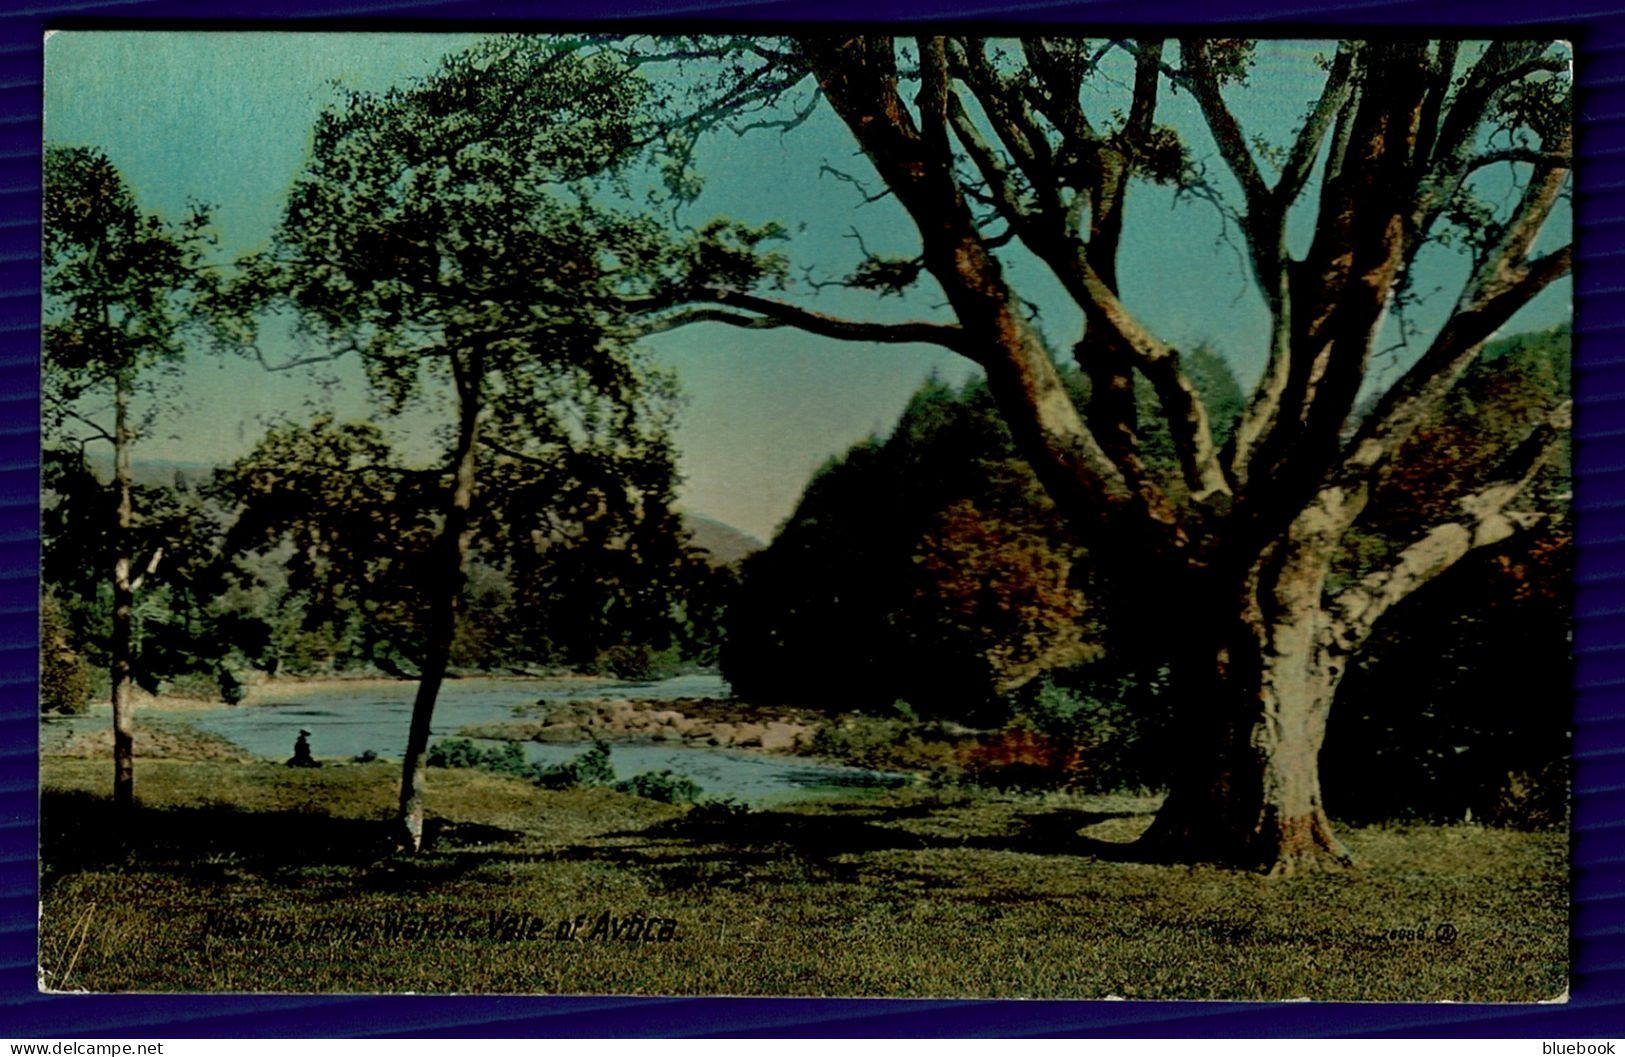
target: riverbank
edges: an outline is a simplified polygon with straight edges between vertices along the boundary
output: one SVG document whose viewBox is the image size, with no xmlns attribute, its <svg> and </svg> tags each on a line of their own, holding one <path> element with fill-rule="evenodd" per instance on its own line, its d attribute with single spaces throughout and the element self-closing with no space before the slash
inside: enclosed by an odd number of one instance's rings
<svg viewBox="0 0 1625 1057">
<path fill-rule="evenodd" d="M 816 717 L 803 713 L 799 725 L 720 697 L 682 695 L 727 689 L 715 676 L 688 676 L 646 685 L 598 679 L 471 678 L 448 683 L 441 692 L 430 741 L 442 759 L 533 777 L 571 766 L 600 744 L 605 772 L 594 771 L 596 781 L 654 783 L 665 795 L 743 803 L 757 807 L 806 798 L 857 795 L 859 790 L 902 784 L 912 776 L 850 766 L 809 753 L 819 728 Z M 137 708 L 137 758 L 286 762 L 298 738 L 324 766 L 344 766 L 376 760 L 397 760 L 407 735 L 416 684 L 353 680 L 290 683 L 250 704 L 216 705 L 206 711 Z M 111 757 L 112 739 L 105 705 L 84 716 L 43 718 L 42 754 L 84 759 Z M 615 692 L 653 695 L 631 700 L 596 696 Z"/>
<path fill-rule="evenodd" d="M 189 710 L 153 708 L 142 711 L 139 707 L 133 748 L 136 758 L 187 760 L 211 760 L 245 762 L 253 758 L 242 747 L 217 734 L 199 729 L 188 720 Z M 43 757 L 55 756 L 82 759 L 112 759 L 111 706 L 103 704 L 77 715 L 43 715 L 40 726 L 40 752 Z"/>
<path fill-rule="evenodd" d="M 829 720 L 813 710 L 755 707 L 730 699 L 683 697 L 664 699 L 629 698 L 547 699 L 513 709 L 519 719 L 465 726 L 457 731 L 457 737 L 549 743 L 577 743 L 590 740 L 674 743 L 786 753 L 811 752 L 818 733 Z"/>
<path fill-rule="evenodd" d="M 973 730 L 952 723 L 745 702 L 728 696 L 728 686 L 714 675 L 692 674 L 652 683 L 632 683 L 604 677 L 565 674 L 545 676 L 470 676 L 446 682 L 437 708 L 433 737 L 519 743 L 533 761 L 554 762 L 553 750 L 599 742 L 643 749 L 715 750 L 767 757 L 799 757 L 816 764 L 846 766 L 940 783 L 968 782 L 996 787 L 1116 789 L 1119 785 L 1082 766 L 1070 743 L 1029 729 Z M 268 680 L 251 687 L 245 701 L 234 706 L 188 698 L 137 696 L 138 755 L 227 759 L 234 750 L 191 746 L 181 732 L 184 724 L 263 759 L 286 759 L 300 729 L 310 727 L 313 755 L 328 761 L 397 756 L 406 739 L 415 682 L 373 677 Z M 111 752 L 109 707 L 100 703 L 84 716 L 44 718 L 44 752 L 80 756 Z M 63 726 L 85 732 L 83 738 L 61 735 Z M 675 758 L 657 767 L 681 767 Z"/>
<path fill-rule="evenodd" d="M 638 684 L 607 677 L 564 673 L 543 675 L 472 675 L 446 682 L 437 712 L 437 737 L 470 738 L 550 745 L 585 745 L 594 741 L 723 749 L 778 755 L 796 755 L 883 770 L 882 763 L 920 773 L 944 762 L 908 753 L 877 753 L 881 746 L 905 747 L 901 738 L 871 738 L 860 746 L 850 736 L 854 720 L 813 709 L 755 705 L 727 697 L 683 693 L 684 681 Z M 374 676 L 264 680 L 253 684 L 239 704 L 174 695 L 135 694 L 139 755 L 188 759 L 227 758 L 242 754 L 229 737 L 197 729 L 194 722 L 285 714 L 293 717 L 292 707 L 315 702 L 324 711 L 375 708 L 374 699 L 387 697 L 407 710 L 415 682 Z M 79 757 L 111 754 L 110 706 L 99 703 L 77 716 L 46 715 L 42 722 L 42 752 Z M 457 723 L 455 701 L 464 691 L 488 692 L 494 688 L 523 690 L 482 722 Z M 347 759 L 363 750 L 333 755 L 316 719 L 290 720 L 272 747 L 249 748 L 269 759 L 282 757 L 300 725 L 312 725 L 317 758 Z M 385 736 L 364 747 L 380 755 L 392 755 L 393 742 Z M 713 677 L 709 681 L 723 694 L 727 686 Z"/>
<path fill-rule="evenodd" d="M 415 686 L 417 680 L 371 674 L 331 676 L 271 678 L 260 676 L 244 684 L 246 696 L 233 707 L 246 708 L 287 703 L 311 692 L 324 692 L 337 689 L 358 690 Z M 572 673 L 515 674 L 507 673 L 468 673 L 447 678 L 446 685 L 454 686 L 464 679 L 515 684 L 535 684 L 539 693 L 579 690 L 583 688 L 619 685 L 622 681 L 610 677 Z M 132 688 L 132 701 L 137 711 L 182 714 L 216 710 L 227 706 L 217 694 L 191 695 L 171 693 L 151 694 L 138 688 Z M 99 711 L 110 712 L 110 705 L 102 700 L 91 704 L 89 714 Z"/>
<path fill-rule="evenodd" d="M 1362 865 L 1344 873 L 1270 879 L 1225 869 L 1136 862 L 1130 842 L 1149 824 L 1158 799 L 915 788 L 759 810 L 714 810 L 663 804 L 603 788 L 560 790 L 474 770 L 436 770 L 431 785 L 426 850 L 413 858 L 389 851 L 396 768 L 383 762 L 303 770 L 266 763 L 137 759 L 135 818 L 112 817 L 103 762 L 49 757 L 43 763 L 41 982 L 59 990 L 765 995 L 1527 1002 L 1557 998 L 1567 988 L 1567 835 L 1450 826 L 1340 828 Z"/>
</svg>

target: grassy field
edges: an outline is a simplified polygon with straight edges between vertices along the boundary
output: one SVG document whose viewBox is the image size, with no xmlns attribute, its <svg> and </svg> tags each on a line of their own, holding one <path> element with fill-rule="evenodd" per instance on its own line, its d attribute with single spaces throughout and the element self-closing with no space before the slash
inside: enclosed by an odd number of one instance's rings
<svg viewBox="0 0 1625 1057">
<path fill-rule="evenodd" d="M 398 773 L 391 763 L 331 765 L 315 771 L 230 761 L 138 760 L 139 817 L 119 827 L 109 821 L 107 760 L 46 757 L 43 770 L 41 980 L 44 988 L 101 991 L 344 991 L 1082 997 L 1523 1001 L 1555 998 L 1567 988 L 1567 876 L 1565 836 L 1453 826 L 1347 830 L 1363 865 L 1343 874 L 1274 879 L 1211 868 L 1137 864 L 1116 848 L 1148 823 L 1154 800 L 903 790 L 857 799 L 735 814 L 670 806 L 602 789 L 543 791 L 514 778 L 473 771 L 434 771 L 428 849 L 416 858 L 391 855 L 385 839 Z M 579 920 L 574 937 L 560 939 L 560 922 Z"/>
</svg>

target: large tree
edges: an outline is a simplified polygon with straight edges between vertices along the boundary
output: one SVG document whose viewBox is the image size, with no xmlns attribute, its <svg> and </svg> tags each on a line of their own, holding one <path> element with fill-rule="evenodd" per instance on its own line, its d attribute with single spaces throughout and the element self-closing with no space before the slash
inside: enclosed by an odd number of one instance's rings
<svg viewBox="0 0 1625 1057">
<path fill-rule="evenodd" d="M 763 266 L 751 248 L 772 233 L 717 223 L 691 239 L 679 238 L 641 206 L 626 168 L 655 135 L 643 81 L 613 57 L 535 38 L 502 38 L 450 55 L 427 77 L 378 93 L 353 93 L 319 117 L 309 160 L 290 190 L 286 211 L 269 249 L 248 258 L 225 304 L 247 329 L 236 336 L 272 367 L 358 355 L 382 411 L 437 423 L 442 455 L 428 478 L 438 509 L 424 511 L 404 493 L 423 486 L 426 475 L 382 458 L 382 434 L 333 428 L 286 432 L 258 453 L 261 472 L 242 475 L 249 489 L 276 494 L 294 468 L 277 466 L 276 451 L 307 453 L 306 470 L 364 476 L 381 501 L 350 511 L 348 528 L 329 517 L 308 519 L 311 532 L 361 532 L 340 549 L 369 576 L 405 576 L 393 602 L 412 605 L 420 679 L 402 766 L 399 843 L 415 851 L 421 845 L 426 784 L 425 756 L 435 702 L 448 667 L 479 514 L 530 493 L 529 522 L 492 517 L 484 525 L 546 547 L 552 529 L 535 523 L 546 505 L 538 496 L 568 479 L 574 524 L 632 533 L 649 520 L 674 528 L 662 507 L 667 494 L 648 471 L 664 452 L 666 381 L 635 346 L 623 306 L 676 282 L 756 282 Z M 313 350 L 276 363 L 259 351 L 252 329 L 265 312 L 292 314 Z M 335 499 L 353 496 L 359 478 L 334 486 Z M 397 545 L 422 536 L 421 554 Z M 653 181 L 643 190 L 657 199 L 665 192 Z"/>
<path fill-rule="evenodd" d="M 134 546 L 138 515 L 131 469 L 131 448 L 156 419 L 161 381 L 185 354 L 184 328 L 195 319 L 192 300 L 207 276 L 202 260 L 207 213 L 196 211 L 177 226 L 140 207 L 116 166 L 95 149 L 52 145 L 46 149 L 44 180 L 42 411 L 43 443 L 59 457 L 80 463 L 87 444 L 107 442 L 113 454 L 113 499 L 94 532 L 104 540 L 109 563 L 102 573 L 111 583 L 111 623 L 108 644 L 114 736 L 114 802 L 121 809 L 133 804 L 133 711 L 134 601 L 144 573 L 152 573 L 164 558 L 162 547 L 151 545 L 137 570 Z"/>
<path fill-rule="evenodd" d="M 698 289 L 670 308 L 672 325 L 696 318 L 754 328 L 791 325 L 841 339 L 937 343 L 981 366 L 1019 448 L 1100 561 L 1118 570 L 1110 603 L 1117 637 L 1161 654 L 1170 668 L 1184 735 L 1170 793 L 1143 842 L 1158 855 L 1219 860 L 1281 871 L 1348 860 L 1323 810 L 1317 762 L 1336 686 L 1386 611 L 1474 550 L 1502 541 L 1534 519 L 1519 500 L 1567 426 L 1567 406 L 1551 407 L 1501 452 L 1494 471 L 1358 581 L 1329 592 L 1327 576 L 1378 480 L 1500 326 L 1571 267 L 1568 246 L 1542 253 L 1535 242 L 1569 184 L 1571 137 L 1566 51 L 1543 42 L 1342 42 L 1320 59 L 1321 89 L 1287 142 L 1275 144 L 1244 126 L 1231 104 L 1247 87 L 1254 42 L 1239 40 L 1123 40 L 852 37 L 835 34 L 780 42 L 686 42 L 677 53 L 726 59 L 720 101 L 702 116 L 769 106 L 809 76 L 919 233 L 917 258 L 869 261 L 852 286 L 930 275 L 945 296 L 952 322 L 879 323 L 836 318 L 735 286 Z M 1265 366 L 1232 433 L 1217 435 L 1182 356 L 1121 298 L 1118 269 L 1129 192 L 1136 181 L 1163 181 L 1215 202 L 1239 226 L 1248 271 L 1269 317 Z M 1418 300 L 1408 278 L 1424 245 L 1447 239 L 1470 254 L 1469 277 L 1408 368 L 1373 401 L 1362 401 L 1386 314 Z M 1017 247 L 1051 275 L 1085 320 L 1071 352 L 1091 383 L 1085 403 L 1071 399 L 1005 261 Z M 1200 178 L 1187 139 L 1157 116 L 1168 91 L 1193 97 L 1228 180 Z M 1134 388 L 1137 375 L 1153 386 L 1180 471 L 1172 487 L 1149 470 Z M 1123 85 L 1126 105 L 1102 114 L 1099 78 Z M 1288 241 L 1288 215 L 1313 227 L 1309 239 Z M 1500 202 L 1482 193 L 1491 177 L 1515 189 Z"/>
</svg>

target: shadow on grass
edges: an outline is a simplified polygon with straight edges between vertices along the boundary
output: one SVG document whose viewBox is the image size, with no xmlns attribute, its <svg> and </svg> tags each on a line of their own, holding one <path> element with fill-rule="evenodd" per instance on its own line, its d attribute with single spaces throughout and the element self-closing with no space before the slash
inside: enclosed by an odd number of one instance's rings
<svg viewBox="0 0 1625 1057">
<path fill-rule="evenodd" d="M 40 856 L 47 883 L 53 874 L 102 869 L 154 869 L 203 879 L 233 871 L 267 874 L 313 867 L 374 867 L 372 886 L 386 888 L 451 879 L 500 854 L 487 846 L 521 840 L 521 834 L 485 825 L 430 819 L 425 823 L 424 854 L 408 856 L 396 854 L 391 821 L 337 817 L 315 810 L 251 811 L 227 803 L 175 809 L 139 805 L 122 817 L 107 797 L 87 793 L 46 791 L 41 798 Z"/>
<path fill-rule="evenodd" d="M 107 797 L 80 792 L 46 792 L 42 798 L 41 855 L 46 886 L 56 877 L 83 871 L 140 869 L 168 873 L 207 883 L 244 875 L 321 878 L 373 891 L 407 890 L 454 880 L 492 862 L 553 860 L 608 863 L 649 871 L 669 887 L 740 883 L 752 872 L 788 862 L 809 878 L 839 881 L 856 875 L 850 856 L 893 850 L 968 849 L 1134 862 L 1141 852 L 1135 845 L 1088 839 L 1079 830 L 1136 813 L 1038 807 L 1007 818 L 1000 832 L 965 832 L 959 810 L 949 805 L 832 805 L 829 810 L 763 810 L 729 816 L 688 815 L 635 830 L 609 832 L 563 847 L 527 847 L 527 834 L 475 823 L 428 819 L 423 852 L 412 856 L 396 853 L 390 820 L 335 817 L 317 809 L 252 811 L 228 804 L 165 808 L 138 805 L 126 819 L 118 816 Z"/>
<path fill-rule="evenodd" d="M 821 874 L 837 876 L 850 868 L 837 860 L 849 855 L 891 850 L 970 849 L 1127 862 L 1139 860 L 1144 850 L 1133 843 L 1105 841 L 1084 836 L 1078 831 L 1104 821 L 1134 817 L 1138 812 L 1046 808 L 1016 816 L 1016 830 L 989 834 L 926 832 L 894 825 L 898 821 L 929 822 L 933 814 L 953 815 L 953 808 L 922 808 L 918 804 L 895 807 L 843 805 L 833 814 L 769 810 L 721 818 L 691 816 L 665 821 L 642 830 L 605 834 L 606 843 L 572 847 L 561 855 L 634 865 L 670 864 L 676 857 L 696 866 L 734 864 L 742 866 L 794 858 Z"/>
</svg>

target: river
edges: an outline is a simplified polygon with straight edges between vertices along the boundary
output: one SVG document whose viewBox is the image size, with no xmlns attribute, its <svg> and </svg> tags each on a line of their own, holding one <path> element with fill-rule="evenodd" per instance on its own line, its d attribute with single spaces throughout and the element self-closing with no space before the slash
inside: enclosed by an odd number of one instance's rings
<svg viewBox="0 0 1625 1057">
<path fill-rule="evenodd" d="M 196 726 L 225 737 L 257 757 L 279 759 L 288 757 L 300 729 L 308 730 L 312 752 L 318 757 L 347 759 L 370 751 L 382 757 L 398 758 L 406 740 L 416 683 L 332 683 L 257 691 L 254 703 L 211 710 L 190 717 Z M 729 797 L 755 805 L 899 785 L 904 776 L 798 758 L 688 745 L 613 742 L 609 756 L 618 779 L 650 771 L 670 770 L 695 780 L 706 797 Z M 728 697 L 728 684 L 715 675 L 690 674 L 650 683 L 469 678 L 448 681 L 439 693 L 430 743 L 467 726 L 511 720 L 516 707 L 546 700 L 622 698 L 653 699 Z M 590 744 L 524 742 L 528 759 L 545 763 L 563 762 L 585 750 Z"/>
</svg>

